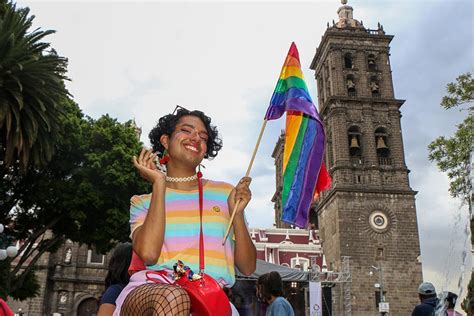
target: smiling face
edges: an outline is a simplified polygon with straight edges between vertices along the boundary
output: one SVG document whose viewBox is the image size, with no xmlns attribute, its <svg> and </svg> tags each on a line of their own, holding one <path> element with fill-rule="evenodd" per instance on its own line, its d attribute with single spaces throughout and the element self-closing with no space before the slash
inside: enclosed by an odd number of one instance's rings
<svg viewBox="0 0 474 316">
<path fill-rule="evenodd" d="M 162 136 L 161 142 L 168 151 L 170 158 L 170 164 L 175 165 L 178 163 L 182 163 L 191 168 L 194 168 L 200 164 L 206 154 L 207 148 L 208 133 L 204 124 L 200 118 L 192 115 L 187 115 L 180 118 L 171 136 L 165 135 Z"/>
</svg>

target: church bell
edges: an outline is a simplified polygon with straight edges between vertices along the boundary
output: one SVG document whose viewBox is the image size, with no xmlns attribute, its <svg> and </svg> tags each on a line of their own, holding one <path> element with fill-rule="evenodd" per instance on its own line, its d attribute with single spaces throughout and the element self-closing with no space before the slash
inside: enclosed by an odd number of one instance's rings
<svg viewBox="0 0 474 316">
<path fill-rule="evenodd" d="M 377 138 L 377 144 L 376 148 L 379 149 L 386 149 L 389 147 L 387 147 L 385 142 L 384 137 L 380 136 L 378 137 Z"/>
<path fill-rule="evenodd" d="M 359 145 L 357 137 L 354 135 L 351 136 L 350 148 L 360 148 L 360 145 Z"/>
</svg>

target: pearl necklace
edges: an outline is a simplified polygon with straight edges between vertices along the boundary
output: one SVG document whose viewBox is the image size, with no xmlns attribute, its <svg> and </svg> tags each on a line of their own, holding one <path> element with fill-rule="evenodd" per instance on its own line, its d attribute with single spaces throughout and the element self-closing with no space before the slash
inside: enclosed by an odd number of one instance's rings
<svg viewBox="0 0 474 316">
<path fill-rule="evenodd" d="M 189 182 L 197 179 L 198 177 L 196 173 L 195 175 L 186 177 L 172 177 L 166 176 L 166 181 L 169 182 Z"/>
</svg>

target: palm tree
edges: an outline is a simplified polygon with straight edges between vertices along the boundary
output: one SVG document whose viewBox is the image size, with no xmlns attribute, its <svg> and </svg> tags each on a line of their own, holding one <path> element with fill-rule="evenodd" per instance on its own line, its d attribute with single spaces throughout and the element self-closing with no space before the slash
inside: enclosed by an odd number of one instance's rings
<svg viewBox="0 0 474 316">
<path fill-rule="evenodd" d="M 61 104 L 69 95 L 64 83 L 68 59 L 58 56 L 48 43 L 40 42 L 44 37 L 55 32 L 51 30 L 43 31 L 39 29 L 30 30 L 34 16 L 29 16 L 29 8 L 17 9 L 15 5 L 7 0 L 0 0 L 0 165 L 8 166 L 19 162 L 22 169 L 26 169 L 29 162 L 40 165 L 49 161 L 54 151 L 54 137 L 58 133 L 63 114 Z"/>
</svg>

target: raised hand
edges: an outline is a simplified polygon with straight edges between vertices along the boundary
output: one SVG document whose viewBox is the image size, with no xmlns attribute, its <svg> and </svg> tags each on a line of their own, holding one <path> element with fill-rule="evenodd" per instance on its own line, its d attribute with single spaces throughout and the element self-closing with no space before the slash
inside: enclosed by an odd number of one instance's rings
<svg viewBox="0 0 474 316">
<path fill-rule="evenodd" d="M 236 203 L 240 200 L 240 202 L 236 211 L 236 215 L 243 212 L 245 208 L 250 201 L 252 195 L 249 186 L 252 180 L 252 177 L 243 177 L 236 186 L 231 192 L 228 199 L 229 210 L 232 212 L 234 209 Z"/>
<path fill-rule="evenodd" d="M 157 155 L 156 153 L 153 153 L 151 149 L 147 150 L 143 148 L 138 158 L 135 156 L 133 156 L 133 163 L 139 172 L 140 176 L 152 184 L 158 181 L 158 182 L 165 183 L 166 181 L 166 175 L 162 171 L 158 170 L 155 162 Z"/>
</svg>

